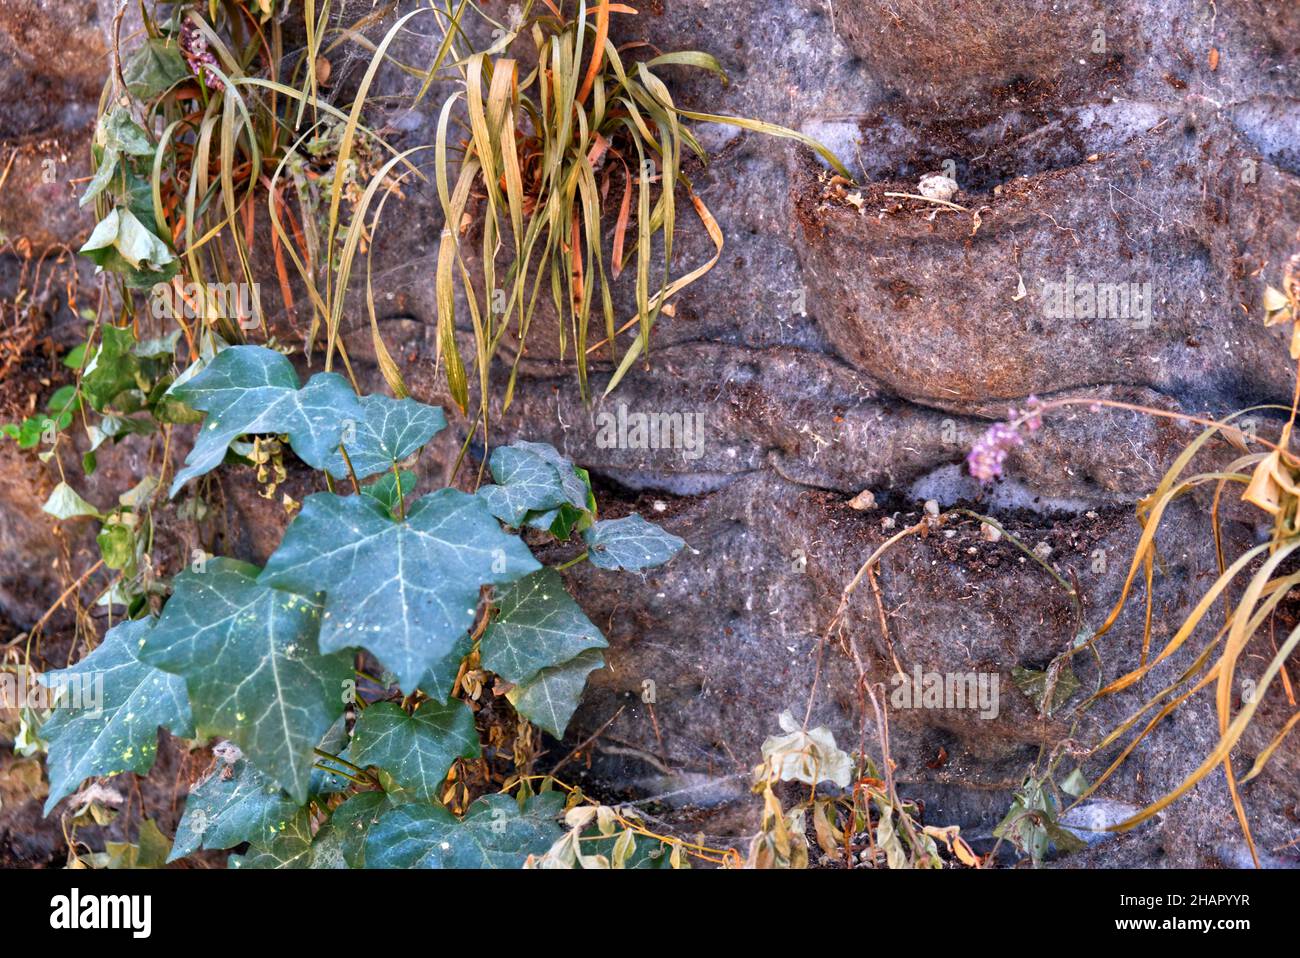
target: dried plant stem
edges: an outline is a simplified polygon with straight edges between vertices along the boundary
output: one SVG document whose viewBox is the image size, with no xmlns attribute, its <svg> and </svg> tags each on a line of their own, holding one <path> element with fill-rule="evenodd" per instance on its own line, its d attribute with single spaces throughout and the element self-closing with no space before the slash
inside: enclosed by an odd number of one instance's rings
<svg viewBox="0 0 1300 958">
<path fill-rule="evenodd" d="M 84 584 L 86 580 L 103 566 L 104 561 L 101 557 L 61 594 L 26 634 L 26 641 L 30 641 L 31 637 L 36 636 L 53 615 L 65 602 L 74 593 Z M 20 636 L 6 644 L 6 648 L 15 644 L 24 636 Z"/>
</svg>

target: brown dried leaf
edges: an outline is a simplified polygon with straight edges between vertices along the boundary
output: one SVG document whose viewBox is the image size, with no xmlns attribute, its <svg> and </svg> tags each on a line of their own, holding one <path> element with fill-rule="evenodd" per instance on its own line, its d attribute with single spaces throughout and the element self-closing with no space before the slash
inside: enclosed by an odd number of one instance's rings
<svg viewBox="0 0 1300 958">
<path fill-rule="evenodd" d="M 1276 470 L 1280 463 L 1280 454 L 1275 450 L 1257 464 L 1247 489 L 1241 498 L 1275 517 L 1280 511 L 1281 487 L 1276 477 Z"/>
</svg>

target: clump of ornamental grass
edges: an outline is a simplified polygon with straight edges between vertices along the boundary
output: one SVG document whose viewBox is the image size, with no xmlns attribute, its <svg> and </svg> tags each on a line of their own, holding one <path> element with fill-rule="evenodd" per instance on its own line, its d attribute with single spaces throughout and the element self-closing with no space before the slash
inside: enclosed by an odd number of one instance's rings
<svg viewBox="0 0 1300 958">
<path fill-rule="evenodd" d="M 122 37 L 123 3 L 114 22 L 114 67 L 102 97 L 92 159 L 95 172 L 82 197 L 83 205 L 93 203 L 100 222 L 81 251 L 120 283 L 123 319 L 136 316 L 131 290 L 149 290 L 184 334 L 192 360 L 221 344 L 269 336 L 254 265 L 259 259 L 273 264 L 286 312 L 297 316 L 290 263 L 305 284 L 312 318 L 304 336 L 309 354 L 317 332 L 339 309 L 353 255 L 366 247 L 364 193 L 390 146 L 359 122 L 371 81 L 385 50 L 376 49 L 365 79 L 347 111 L 330 103 L 323 90 L 345 43 L 359 43 L 374 13 L 351 25 L 329 27 L 330 1 L 307 2 L 300 8 L 279 0 L 213 0 L 200 4 L 140 4 L 144 36 Z M 290 54 L 284 32 L 293 17 L 303 17 L 306 47 Z M 398 185 L 390 164 L 380 181 L 392 191 Z M 273 228 L 263 236 L 259 226 L 265 216 Z M 351 211 L 351 224 L 344 230 L 340 219 Z"/>
<path fill-rule="evenodd" d="M 95 470 L 97 449 L 127 436 L 160 434 L 164 476 L 168 468 L 173 424 L 197 422 L 198 415 L 170 394 L 228 345 L 270 341 L 279 351 L 264 317 L 258 279 L 273 268 L 290 323 L 297 319 L 290 269 L 296 269 L 309 300 L 310 322 L 299 329 L 309 357 L 320 327 L 334 328 L 355 256 L 366 252 L 375 221 L 366 222 L 367 206 L 382 187 L 386 199 L 415 168 L 398 170 L 394 150 L 360 122 L 373 79 L 396 29 L 375 47 L 363 33 L 389 11 L 380 7 L 346 26 L 330 16 L 331 0 L 210 0 L 204 3 L 140 3 L 141 29 L 124 36 L 126 0 L 120 0 L 112 25 L 113 66 L 102 96 L 92 153 L 93 175 L 83 191 L 82 205 L 93 204 L 99 221 L 81 250 L 102 271 L 98 311 L 83 310 L 89 335 L 62 360 L 76 377 L 20 422 L 0 423 L 0 432 L 63 472 L 64 434 L 79 420 L 88 447 L 80 456 L 85 475 Z M 167 485 L 151 475 L 120 499 L 97 538 L 103 568 L 118 574 L 99 604 L 121 604 L 137 615 L 162 589 L 153 574 L 153 504 Z M 257 468 L 263 496 L 271 497 L 284 474 L 276 438 L 268 435 L 238 448 Z M 349 56 L 370 61 L 350 104 L 335 107 L 327 97 L 331 72 Z M 45 510 L 53 514 L 101 515 L 63 483 Z M 380 365 L 393 392 L 406 395 L 399 372 L 383 352 Z M 200 519 L 207 506 L 197 495 L 190 515 Z M 305 33 L 306 44 L 298 47 L 293 32 Z M 347 351 L 338 342 L 338 353 L 347 368 Z M 372 333 L 381 351 L 371 305 Z M 298 506 L 284 494 L 286 511 Z"/>
<path fill-rule="evenodd" d="M 690 124 L 717 122 L 803 142 L 843 172 L 830 150 L 802 134 L 765 122 L 680 109 L 657 71 L 674 66 L 701 68 L 727 79 L 715 57 L 695 51 L 665 53 L 628 63 L 609 38 L 611 17 L 637 12 L 619 3 L 527 2 L 502 24 L 465 0 L 421 7 L 397 19 L 377 44 L 364 36 L 382 10 L 346 27 L 330 26 L 329 0 L 292 7 L 265 0 L 214 0 L 209 5 L 156 5 L 166 19 L 144 10 L 144 42 L 125 63 L 120 54 L 102 101 L 93 177 L 83 202 L 94 202 L 101 222 L 83 251 L 130 289 L 171 288 L 166 298 L 195 358 L 212 337 L 243 343 L 251 329 L 268 333 L 253 268 L 261 210 L 270 220 L 269 250 L 286 310 L 296 316 L 290 266 L 303 282 L 312 318 L 304 336 L 308 354 L 323 328 L 326 370 L 349 359 L 339 331 L 357 256 L 366 254 L 386 202 L 409 176 L 423 178 L 411 155 L 432 148 L 444 221 L 437 268 L 438 352 L 454 402 L 468 412 L 468 367 L 477 373 L 485 432 L 490 365 L 507 331 L 513 331 L 519 350 L 503 395 L 508 407 L 530 323 L 544 295 L 560 317 L 560 355 L 573 349 L 581 394 L 588 396 L 588 356 L 603 348 L 617 364 L 608 392 L 648 350 L 651 330 L 674 296 L 711 270 L 721 255 L 723 232 L 682 169 L 685 152 L 708 159 Z M 416 103 L 441 79 L 457 88 L 441 106 L 435 141 L 399 153 L 361 122 L 376 73 L 386 63 L 422 81 Z M 715 256 L 680 276 L 671 275 L 682 194 L 716 246 Z M 349 106 L 335 107 L 323 93 L 342 44 L 360 45 L 371 57 Z M 428 65 L 404 64 L 389 52 L 393 41 L 412 18 L 423 15 L 442 32 Z M 396 396 L 407 394 L 401 375 L 379 335 L 366 263 L 367 302 L 372 342 L 381 371 Z M 455 339 L 457 284 L 466 293 L 474 335 L 474 355 L 467 364 Z M 619 323 L 609 285 L 626 271 L 635 277 L 636 314 Z M 487 49 L 473 49 L 466 28 L 470 14 L 486 19 L 495 39 Z M 507 52 L 516 41 L 532 40 L 538 65 L 525 75 Z M 285 51 L 284 23 L 301 15 L 306 45 L 292 55 Z M 483 240 L 473 267 L 462 254 L 464 238 L 477 222 Z M 219 294 L 238 283 L 250 292 L 231 306 Z M 192 330 L 186 316 L 203 320 Z"/>
<path fill-rule="evenodd" d="M 1004 458 L 1047 413 L 1066 405 L 1087 404 L 1094 410 L 1110 407 L 1202 425 L 1204 430 L 1182 450 L 1153 492 L 1137 504 L 1137 517 L 1142 529 L 1120 596 L 1099 629 L 1064 655 L 1063 661 L 1094 645 L 1116 622 L 1140 573 L 1147 589 L 1142 649 L 1136 667 L 1095 692 L 1080 708 L 1133 686 L 1186 645 L 1219 601 L 1224 605 L 1223 621 L 1193 661 L 1175 680 L 1147 700 L 1092 749 L 1098 754 L 1137 729 L 1116 758 L 1075 800 L 1082 801 L 1094 793 L 1120 766 L 1159 722 L 1203 690 L 1211 689 L 1219 730 L 1218 743 L 1177 787 L 1112 829 L 1124 832 L 1151 818 L 1191 790 L 1216 768 L 1222 765 L 1236 813 L 1256 865 L 1258 857 L 1238 788 L 1258 775 L 1300 720 L 1296 710 L 1239 780 L 1231 756 L 1273 683 L 1279 681 L 1293 710 L 1296 706 L 1295 693 L 1284 666 L 1300 644 L 1300 625 L 1279 641 L 1271 637 L 1272 655 L 1253 689 L 1234 709 L 1233 682 L 1247 643 L 1272 623 L 1277 608 L 1300 588 L 1300 574 L 1289 561 L 1300 548 L 1300 456 L 1290 450 L 1300 396 L 1300 374 L 1291 407 L 1255 406 L 1216 421 L 1115 401 L 1068 399 L 1041 402 L 1031 399 L 1029 408 L 992 427 L 971 451 L 967 464 L 973 476 L 987 482 L 1001 475 Z M 1210 528 L 1216 547 L 1219 575 L 1155 656 L 1151 656 L 1155 538 L 1165 513 L 1174 502 L 1196 491 L 1213 487 Z M 1272 518 L 1270 538 L 1230 559 L 1225 552 L 1219 513 L 1224 494 L 1232 484 L 1242 486 L 1241 498 Z M 1294 323 L 1290 356 L 1300 359 L 1300 253 L 1286 266 L 1282 291 L 1269 287 L 1264 298 L 1266 324 Z M 1288 415 L 1276 444 L 1235 424 L 1243 415 L 1277 408 Z M 1226 439 L 1240 454 L 1222 469 L 1193 472 L 1193 460 L 1215 435 Z"/>
<path fill-rule="evenodd" d="M 649 348 L 651 332 L 660 314 L 672 311 L 671 299 L 717 264 L 724 242 L 721 229 L 683 170 L 684 153 L 708 160 L 690 125 L 694 122 L 721 123 L 798 141 L 812 148 L 841 173 L 844 168 L 828 149 L 802 134 L 760 121 L 688 110 L 678 107 L 659 72 L 672 66 L 700 68 L 727 80 L 716 58 L 698 51 L 668 52 L 633 62 L 610 39 L 611 17 L 636 15 L 632 8 L 605 0 L 591 3 L 527 2 L 510 23 L 493 24 L 499 39 L 486 51 L 466 52 L 460 14 L 439 18 L 458 88 L 443 105 L 436 132 L 436 179 L 445 219 L 437 266 L 439 349 L 451 395 L 464 412 L 468 406 L 468 365 L 476 368 L 481 394 L 480 424 L 485 429 L 489 366 L 507 332 L 513 330 L 519 346 L 504 392 L 504 406 L 511 401 L 520 356 L 541 297 L 547 297 L 559 318 L 560 355 L 572 348 L 581 394 L 588 398 L 588 357 L 603 349 L 616 365 L 607 394 Z M 715 245 L 715 256 L 681 275 L 672 276 L 674 242 L 684 197 Z M 455 307 L 458 284 L 467 298 L 476 352 L 467 364 L 457 345 Z M 626 271 L 634 274 L 636 313 L 625 321 L 615 315 L 610 284 Z M 477 277 L 465 259 L 464 241 L 476 219 L 469 206 L 475 197 L 483 200 Z M 526 73 L 508 52 L 516 39 L 534 44 L 536 66 Z M 620 334 L 634 330 L 633 339 L 620 346 Z"/>
</svg>

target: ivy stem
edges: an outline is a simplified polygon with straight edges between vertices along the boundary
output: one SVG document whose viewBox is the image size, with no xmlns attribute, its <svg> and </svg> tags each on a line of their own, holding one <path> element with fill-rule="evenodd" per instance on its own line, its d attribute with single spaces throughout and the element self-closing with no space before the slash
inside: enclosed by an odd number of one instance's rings
<svg viewBox="0 0 1300 958">
<path fill-rule="evenodd" d="M 563 571 L 589 558 L 589 551 L 584 551 L 579 555 L 568 561 L 554 567 L 557 572 Z"/>
<path fill-rule="evenodd" d="M 405 509 L 404 494 L 402 488 L 401 476 L 395 461 L 392 465 L 393 472 L 396 482 L 396 489 L 399 507 L 399 521 L 404 521 L 405 517 Z"/>
<path fill-rule="evenodd" d="M 319 761 L 315 763 L 315 768 L 337 776 L 345 778 L 357 785 L 368 786 L 377 784 L 366 770 L 340 757 L 320 748 L 315 748 L 314 752 L 317 757 L 344 766 L 348 771 L 328 766 Z"/>
<path fill-rule="evenodd" d="M 339 449 L 345 462 L 351 482 L 355 493 L 360 494 L 360 486 L 349 456 L 344 445 L 340 442 Z"/>
<path fill-rule="evenodd" d="M 366 778 L 357 776 L 343 770 L 330 767 L 317 761 L 313 767 L 329 774 L 344 778 L 359 786 L 370 786 L 376 783 Z"/>
<path fill-rule="evenodd" d="M 365 774 L 365 769 L 350 762 L 340 757 L 320 748 L 314 748 L 314 752 L 318 757 L 335 762 L 359 774 Z"/>
</svg>

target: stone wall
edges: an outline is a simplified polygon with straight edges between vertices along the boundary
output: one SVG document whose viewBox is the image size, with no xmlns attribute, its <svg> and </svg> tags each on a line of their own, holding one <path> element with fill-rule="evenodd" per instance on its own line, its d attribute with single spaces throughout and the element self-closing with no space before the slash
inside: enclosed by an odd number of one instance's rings
<svg viewBox="0 0 1300 958">
<path fill-rule="evenodd" d="M 590 470 L 611 516 L 635 507 L 686 539 L 690 550 L 633 585 L 582 565 L 565 573 L 573 595 L 610 636 L 609 668 L 596 674 L 559 756 L 599 731 L 583 762 L 567 770 L 595 795 L 641 800 L 670 827 L 734 842 L 755 828 L 759 810 L 746 779 L 781 710 L 802 710 L 813 686 L 820 637 L 858 565 L 929 498 L 994 514 L 1081 591 L 1087 623 L 1097 626 L 1117 596 L 1139 530 L 1131 511 L 1193 434 L 1182 426 L 1129 414 L 1059 414 L 1009 459 L 1005 483 L 982 490 L 963 472 L 962 457 L 986 424 L 1029 396 L 1090 395 L 1220 415 L 1246 404 L 1289 401 L 1294 380 L 1284 329 L 1264 329 L 1259 295 L 1300 242 L 1299 9 L 1293 2 L 1073 2 L 898 0 L 887 2 L 662 0 L 635 18 L 615 17 L 617 41 L 713 51 L 732 77 L 729 86 L 675 67 L 664 71 L 680 104 L 793 125 L 829 141 L 860 180 L 856 187 L 833 182 L 808 154 L 785 142 L 714 126 L 700 132 L 716 160 L 687 172 L 728 237 L 721 261 L 657 326 L 648 367 L 637 367 L 610 398 L 587 409 L 577 400 L 572 368 L 541 340 L 528 344 L 514 406 L 498 418 L 500 436 L 550 441 Z M 1007 542 L 987 542 L 972 522 L 896 547 L 880 566 L 888 642 L 865 589 L 849 622 L 877 681 L 888 681 L 894 656 L 909 669 L 997 672 L 1002 709 L 991 721 L 942 710 L 892 713 L 894 758 L 905 794 L 924 801 L 928 823 L 958 824 L 983 847 L 1038 749 L 1070 734 L 1062 719 L 1040 719 L 1009 678 L 1014 667 L 1040 668 L 1071 644 L 1079 624 L 1061 587 Z M 433 368 L 434 260 L 441 223 L 433 188 L 412 184 L 376 237 L 373 266 L 382 333 L 419 399 L 446 402 Z M 0 22 L 0 40 L 24 51 L 0 83 L 47 83 L 49 103 L 0 130 L 14 144 L 57 127 L 79 157 L 108 59 L 92 35 L 74 65 L 45 53 L 30 17 L 54 16 L 30 1 Z M 0 449 L 1 609 L 16 629 L 27 628 L 56 594 L 48 567 L 64 547 L 31 508 L 43 497 L 41 465 L 7 445 Z M 1243 846 L 1219 772 L 1149 826 L 1064 860 L 1077 865 L 1241 864 Z M 1148 803 L 1182 780 L 1218 737 L 1210 703 L 1197 699 L 1161 724 L 1102 792 L 1105 810 Z M 1176 509 L 1160 539 L 1154 642 L 1167 638 L 1216 572 L 1204 500 Z M 595 416 L 623 405 L 630 411 L 701 413 L 705 436 L 700 454 L 597 446 Z M 1295 833 L 1299 755 L 1284 748 L 1242 795 L 1262 849 L 1280 846 Z M 1151 284 L 1151 314 L 1108 318 L 1049 316 L 1044 292 L 1072 276 L 1077 282 Z M 825 651 L 813 717 L 855 748 L 862 719 L 852 667 L 834 642 Z M 232 481 L 223 505 L 228 551 L 259 561 L 272 548 L 284 519 Z M 9 187 L 0 197 L 0 227 L 75 245 L 87 226 L 56 204 L 25 214 Z M 1141 595 L 1101 643 L 1102 666 L 1079 662 L 1087 688 L 1135 665 L 1142 640 Z M 1177 655 L 1144 686 L 1088 712 L 1073 738 L 1086 746 L 1188 664 Z M 403 147 L 432 141 L 437 96 L 418 107 L 390 106 L 380 119 Z M 953 210 L 899 197 L 948 161 L 960 188 Z M 1280 692 L 1267 698 L 1239 756 L 1252 759 L 1293 709 Z M 359 300 L 347 336 L 364 378 L 380 388 Z M 119 489 L 144 465 L 126 440 L 94 485 Z M 685 222 L 675 266 L 683 272 L 713 255 L 704 230 Z M 1255 541 L 1254 516 L 1235 508 L 1225 529 L 1229 547 Z M 412 34 L 395 51 L 418 62 L 429 41 Z M 414 92 L 417 80 L 385 76 L 385 93 Z M 75 325 L 62 310 L 50 332 L 67 342 Z M 848 499 L 869 488 L 877 508 L 855 511 Z M 447 435 L 433 455 L 445 462 L 459 438 Z M 610 368 L 597 362 L 592 389 L 600 395 Z M 615 298 L 627 315 L 632 293 L 623 282 Z M 641 701 L 645 681 L 654 682 L 654 706 Z"/>
</svg>

